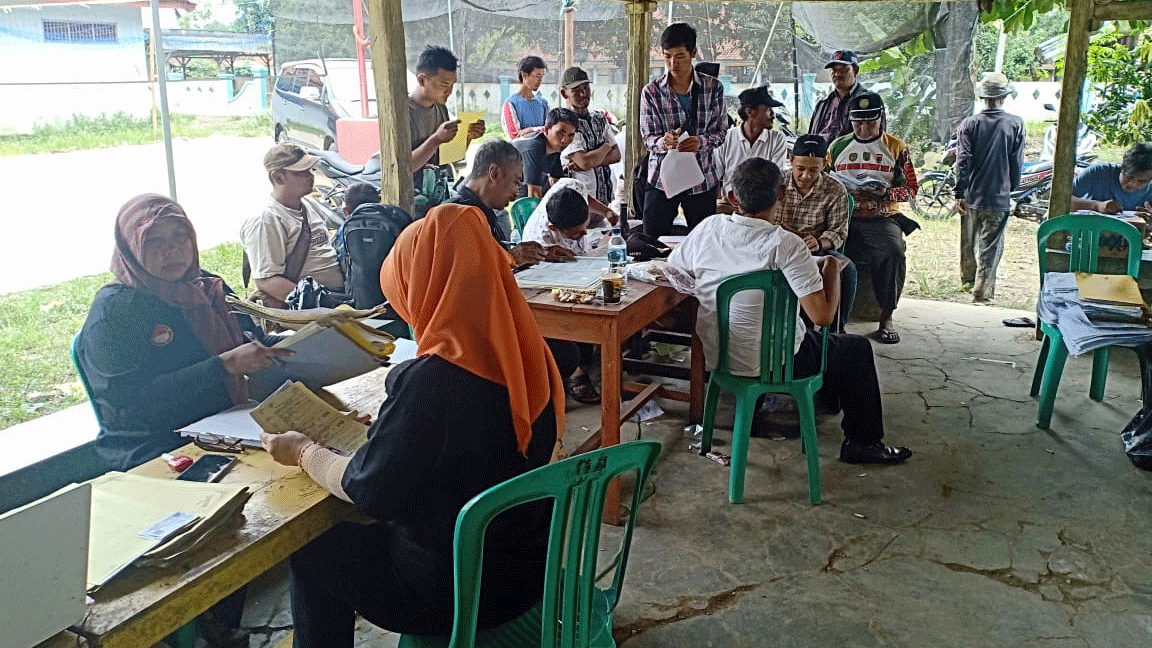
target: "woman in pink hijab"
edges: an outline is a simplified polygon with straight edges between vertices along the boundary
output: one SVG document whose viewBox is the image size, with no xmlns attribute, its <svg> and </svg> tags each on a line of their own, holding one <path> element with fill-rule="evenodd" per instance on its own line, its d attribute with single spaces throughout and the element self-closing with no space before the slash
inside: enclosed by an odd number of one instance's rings
<svg viewBox="0 0 1152 648">
<path fill-rule="evenodd" d="M 116 219 L 115 244 L 111 267 L 115 280 L 98 291 L 79 337 L 78 360 L 89 384 L 100 427 L 97 449 L 113 469 L 125 470 L 185 443 L 173 430 L 248 400 L 246 377 L 274 363 L 277 356 L 288 352 L 245 340 L 245 330 L 261 342 L 274 343 L 248 317 L 231 314 L 224 298 L 230 291 L 221 278 L 200 268 L 195 230 L 180 205 L 165 196 L 144 193 L 123 205 Z"/>
</svg>

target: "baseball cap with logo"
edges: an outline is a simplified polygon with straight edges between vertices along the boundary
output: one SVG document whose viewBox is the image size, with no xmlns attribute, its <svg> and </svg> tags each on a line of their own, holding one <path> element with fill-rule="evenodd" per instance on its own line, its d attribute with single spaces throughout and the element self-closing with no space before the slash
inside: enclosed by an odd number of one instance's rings
<svg viewBox="0 0 1152 648">
<path fill-rule="evenodd" d="M 829 60 L 824 67 L 827 68 L 837 64 L 858 65 L 859 63 L 858 57 L 854 51 L 846 50 L 839 50 L 834 52 Z"/>
<path fill-rule="evenodd" d="M 849 121 L 867 121 L 879 118 L 883 112 L 884 106 L 882 98 L 877 94 L 873 92 L 864 92 L 851 99 L 849 105 Z"/>
<path fill-rule="evenodd" d="M 828 148 L 828 144 L 823 137 L 813 134 L 806 134 L 797 138 L 793 146 L 792 151 L 793 156 L 802 157 L 813 157 L 822 158 L 826 156 Z"/>
<path fill-rule="evenodd" d="M 264 156 L 264 164 L 266 171 L 270 173 L 279 170 L 300 171 L 309 170 L 319 161 L 318 157 L 306 153 L 301 147 L 294 144 L 280 143 L 273 146 Z"/>
<path fill-rule="evenodd" d="M 1011 93 L 1013 89 L 1009 80 L 1003 73 L 989 73 L 984 78 L 981 84 L 981 92 L 979 96 L 982 98 L 996 98 L 1005 96 Z"/>
<path fill-rule="evenodd" d="M 589 75 L 579 67 L 569 67 L 562 74 L 560 86 L 565 89 L 572 89 L 582 85 L 590 83 Z"/>
</svg>

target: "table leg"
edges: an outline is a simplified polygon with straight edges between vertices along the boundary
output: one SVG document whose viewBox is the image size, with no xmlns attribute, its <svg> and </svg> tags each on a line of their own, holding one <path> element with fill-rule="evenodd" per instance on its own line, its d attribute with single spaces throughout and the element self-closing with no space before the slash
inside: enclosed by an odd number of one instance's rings
<svg viewBox="0 0 1152 648">
<path fill-rule="evenodd" d="M 602 401 L 601 448 L 619 444 L 620 440 L 620 407 L 622 394 L 621 353 L 622 342 L 615 321 L 606 323 L 601 350 L 601 387 Z M 620 525 L 620 505 L 621 499 L 620 482 L 618 478 L 609 483 L 606 492 L 603 522 L 615 525 Z"/>
<path fill-rule="evenodd" d="M 693 309 L 691 347 L 690 390 L 689 424 L 698 424 L 702 422 L 704 405 L 705 385 L 705 360 L 702 342 L 696 331 L 695 321 L 698 311 L 698 304 Z"/>
</svg>

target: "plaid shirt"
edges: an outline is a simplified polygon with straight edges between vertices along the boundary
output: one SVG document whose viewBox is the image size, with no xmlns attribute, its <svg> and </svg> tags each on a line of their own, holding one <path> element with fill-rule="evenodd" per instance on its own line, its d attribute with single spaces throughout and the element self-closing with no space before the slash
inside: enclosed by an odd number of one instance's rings
<svg viewBox="0 0 1152 648">
<path fill-rule="evenodd" d="M 640 131 L 650 155 L 648 165 L 648 180 L 651 187 L 663 189 L 659 176 L 659 167 L 667 151 L 663 141 L 665 134 L 682 128 L 689 120 L 670 84 L 670 75 L 666 73 L 651 82 L 643 89 L 640 110 Z M 715 190 L 720 181 L 714 161 L 712 150 L 720 147 L 723 143 L 728 126 L 724 102 L 723 87 L 718 79 L 694 72 L 693 85 L 699 84 L 701 90 L 696 98 L 697 125 L 694 133 L 700 140 L 699 150 L 695 154 L 705 179 L 703 183 L 692 188 L 689 193 L 695 194 Z"/>
<path fill-rule="evenodd" d="M 810 235 L 823 242 L 827 242 L 828 249 L 837 250 L 843 243 L 847 235 L 848 223 L 848 193 L 842 184 L 823 172 L 810 192 L 803 197 L 789 172 L 784 197 L 779 206 L 772 222 L 800 236 Z"/>
</svg>

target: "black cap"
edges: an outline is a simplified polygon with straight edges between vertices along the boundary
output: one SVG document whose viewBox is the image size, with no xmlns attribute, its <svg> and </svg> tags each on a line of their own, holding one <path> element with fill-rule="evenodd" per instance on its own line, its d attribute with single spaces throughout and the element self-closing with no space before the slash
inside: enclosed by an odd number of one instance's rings
<svg viewBox="0 0 1152 648">
<path fill-rule="evenodd" d="M 827 69 L 833 65 L 837 64 L 858 65 L 859 63 L 858 57 L 854 51 L 846 50 L 838 50 L 833 53 L 831 57 L 824 67 Z"/>
<path fill-rule="evenodd" d="M 828 145 L 824 138 L 818 135 L 812 134 L 798 136 L 792 148 L 792 155 L 802 157 L 815 157 L 822 158 L 827 155 Z"/>
<path fill-rule="evenodd" d="M 714 77 L 719 77 L 720 71 L 720 63 L 704 61 L 699 61 L 694 66 L 695 71 L 699 73 Z"/>
<path fill-rule="evenodd" d="M 767 86 L 761 86 L 759 87 L 747 89 L 739 93 L 738 98 L 741 107 L 754 107 L 764 105 L 772 108 L 784 106 L 784 104 L 773 97 Z"/>
<path fill-rule="evenodd" d="M 570 67 L 565 70 L 562 75 L 560 84 L 560 88 L 571 89 L 590 82 L 589 76 L 585 71 L 578 67 Z"/>
<path fill-rule="evenodd" d="M 864 92 L 852 98 L 849 104 L 849 121 L 867 121 L 879 118 L 883 112 L 884 108 L 884 104 L 882 98 L 877 94 L 873 92 Z"/>
</svg>

